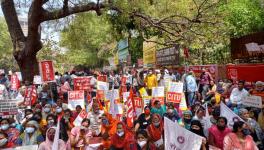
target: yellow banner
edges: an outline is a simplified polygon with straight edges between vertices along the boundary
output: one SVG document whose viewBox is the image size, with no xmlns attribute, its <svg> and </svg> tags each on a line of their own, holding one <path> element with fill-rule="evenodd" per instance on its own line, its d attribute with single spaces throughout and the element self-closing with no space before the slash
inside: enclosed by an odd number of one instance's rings
<svg viewBox="0 0 264 150">
<path fill-rule="evenodd" d="M 146 65 L 150 64 L 155 65 L 156 61 L 156 43 L 152 42 L 144 42 L 143 45 L 143 61 L 144 65 Z M 155 41 L 156 38 L 152 38 L 152 39 L 149 40 L 151 41 Z"/>
</svg>

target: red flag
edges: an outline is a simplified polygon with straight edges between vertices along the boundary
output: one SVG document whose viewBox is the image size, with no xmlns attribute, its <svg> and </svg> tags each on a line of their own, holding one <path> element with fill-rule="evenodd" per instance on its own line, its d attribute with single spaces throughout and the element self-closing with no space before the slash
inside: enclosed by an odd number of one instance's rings
<svg viewBox="0 0 264 150">
<path fill-rule="evenodd" d="M 135 114 L 135 110 L 133 98 L 134 94 L 133 96 L 133 90 L 131 87 L 130 92 L 130 93 L 127 103 L 128 108 L 127 113 L 127 126 L 132 128 L 133 127 L 134 119 L 136 115 Z"/>
<path fill-rule="evenodd" d="M 184 54 L 186 58 L 189 58 L 189 49 L 188 48 L 184 48 Z"/>
<path fill-rule="evenodd" d="M 35 86 L 29 86 L 31 87 L 27 87 L 25 93 L 24 104 L 27 106 L 31 106 L 35 104 L 37 100 L 37 92 Z"/>
<path fill-rule="evenodd" d="M 20 86 L 20 82 L 18 76 L 16 74 L 12 74 L 11 77 L 11 88 L 10 86 L 11 90 L 17 91 L 18 90 Z"/>
</svg>

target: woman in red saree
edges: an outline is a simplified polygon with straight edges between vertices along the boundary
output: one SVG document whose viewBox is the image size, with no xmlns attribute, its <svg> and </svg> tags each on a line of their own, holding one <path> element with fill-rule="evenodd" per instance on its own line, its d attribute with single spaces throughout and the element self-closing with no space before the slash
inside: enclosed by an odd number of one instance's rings
<svg viewBox="0 0 264 150">
<path fill-rule="evenodd" d="M 117 125 L 116 132 L 111 138 L 111 145 L 110 150 L 137 150 L 137 147 L 136 142 L 134 136 L 134 134 L 130 133 L 127 129 L 125 125 L 121 122 L 120 121 Z"/>
<path fill-rule="evenodd" d="M 150 141 L 153 142 L 158 149 L 163 149 L 164 144 L 163 143 L 164 126 L 162 119 L 158 114 L 153 114 L 152 119 L 152 123 L 147 127 L 147 131 L 149 135 Z"/>
</svg>

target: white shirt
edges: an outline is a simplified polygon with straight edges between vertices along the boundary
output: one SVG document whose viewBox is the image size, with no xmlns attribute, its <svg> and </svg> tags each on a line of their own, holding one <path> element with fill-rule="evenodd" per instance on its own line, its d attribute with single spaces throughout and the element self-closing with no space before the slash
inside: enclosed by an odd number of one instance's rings
<svg viewBox="0 0 264 150">
<path fill-rule="evenodd" d="M 249 94 L 248 91 L 247 91 L 244 89 L 241 90 L 241 92 L 238 88 L 234 88 L 231 93 L 230 98 L 231 103 L 236 104 L 240 104 L 242 103 L 242 99 L 246 98 Z"/>
</svg>

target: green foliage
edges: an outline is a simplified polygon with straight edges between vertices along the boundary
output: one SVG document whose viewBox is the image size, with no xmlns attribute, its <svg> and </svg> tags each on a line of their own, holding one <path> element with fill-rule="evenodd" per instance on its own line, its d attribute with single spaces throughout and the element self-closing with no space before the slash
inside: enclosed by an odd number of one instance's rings
<svg viewBox="0 0 264 150">
<path fill-rule="evenodd" d="M 10 36 L 8 31 L 7 26 L 4 19 L 2 18 L 0 18 L 0 55 L 0 63 L 1 69 L 5 69 L 12 70 L 10 69 L 16 70 L 18 68 L 14 58 L 12 54 L 12 44 Z"/>
<path fill-rule="evenodd" d="M 69 26 L 69 27 L 65 29 L 61 34 L 61 40 L 60 45 L 68 49 L 65 54 L 68 58 L 67 60 L 69 64 L 78 65 L 85 65 L 91 67 L 102 67 L 105 62 L 107 57 L 111 56 L 109 49 L 105 49 L 106 45 L 115 41 L 111 34 L 111 27 L 105 17 L 105 16 L 98 17 L 95 13 L 85 13 L 77 16 Z M 100 49 L 104 49 L 104 53 L 102 57 L 98 56 L 98 52 Z"/>
<path fill-rule="evenodd" d="M 264 12 L 260 5 L 259 0 L 231 0 L 225 7 L 226 11 L 225 22 L 226 23 L 229 30 L 229 33 L 231 37 L 239 37 L 250 33 L 259 31 L 263 30 L 264 26 L 264 21 L 263 16 L 264 18 Z"/>
</svg>

